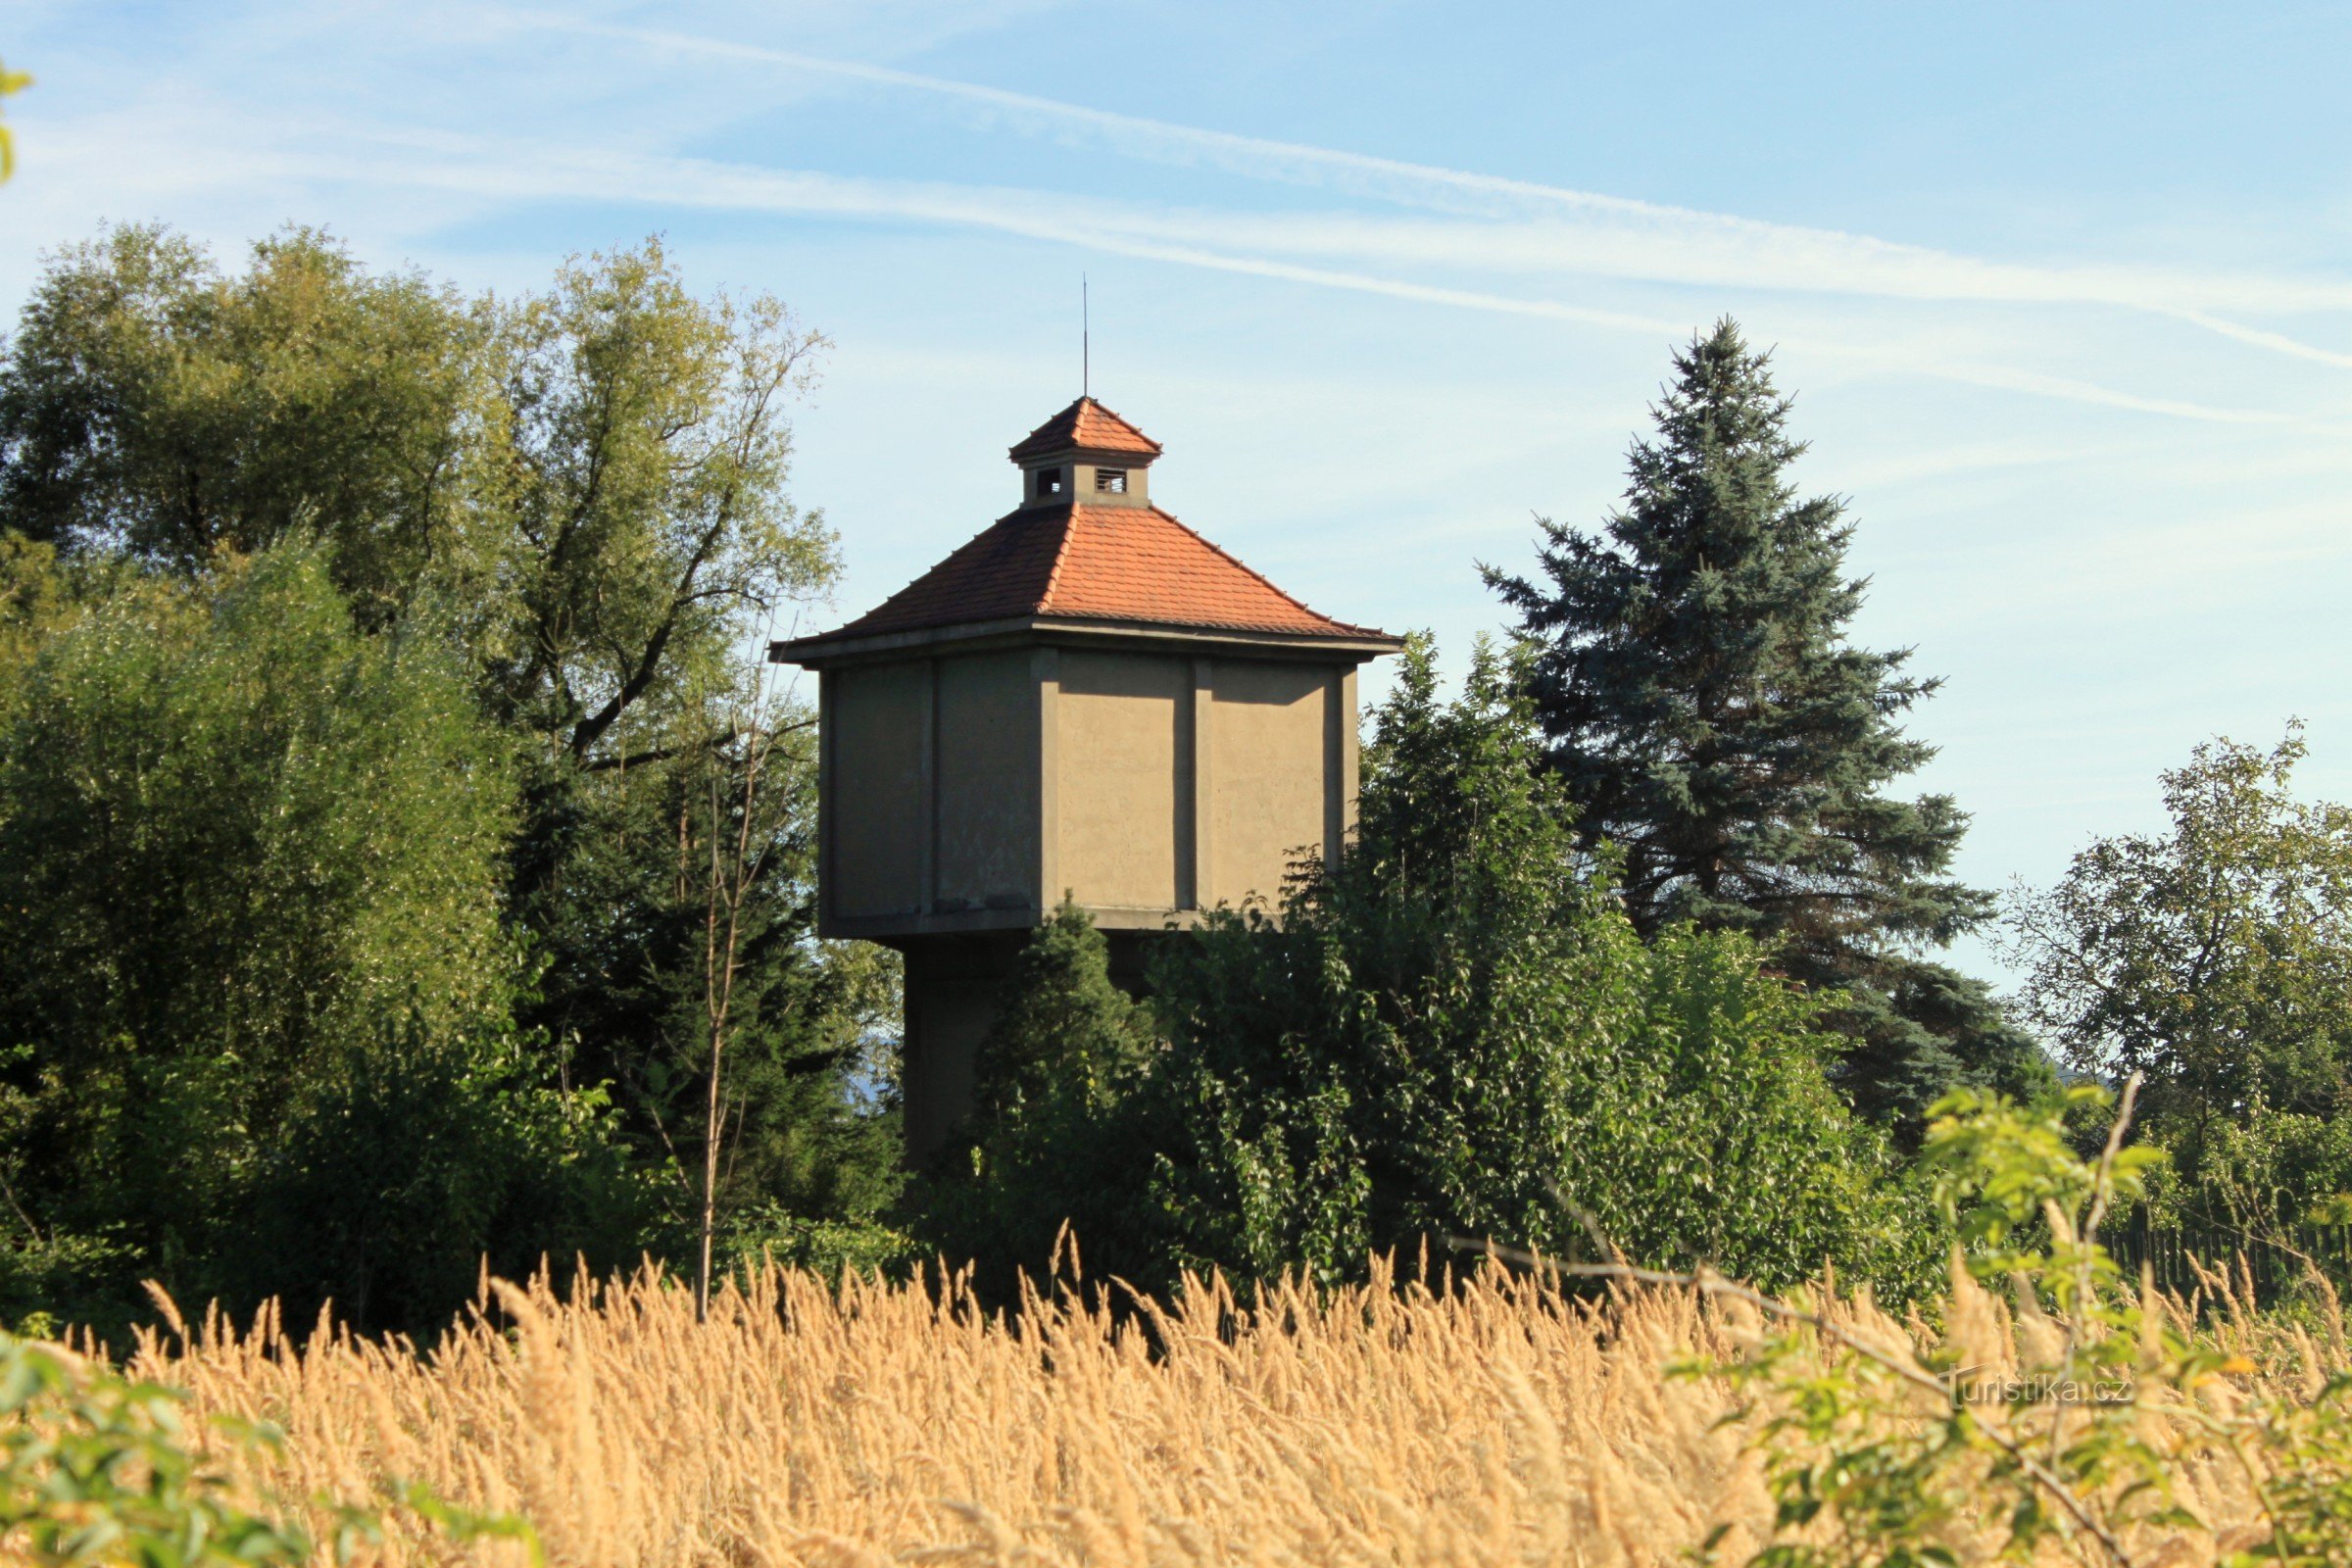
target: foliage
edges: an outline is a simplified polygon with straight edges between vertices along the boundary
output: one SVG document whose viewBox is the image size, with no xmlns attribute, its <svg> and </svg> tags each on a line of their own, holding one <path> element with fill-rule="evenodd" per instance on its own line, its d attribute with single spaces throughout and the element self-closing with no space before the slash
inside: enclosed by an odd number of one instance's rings
<svg viewBox="0 0 2352 1568">
<path fill-rule="evenodd" d="M 415 274 L 375 277 L 318 232 L 293 228 L 255 247 L 246 274 L 225 277 L 199 246 L 158 227 L 125 226 L 57 254 L 24 306 L 0 373 L 0 524 L 81 557 L 118 555 L 192 572 L 224 550 L 248 554 L 293 538 L 322 538 L 338 584 L 369 625 L 381 625 L 416 594 L 486 579 L 502 564 L 495 531 L 476 526 L 477 499 L 495 495 L 498 464 L 481 447 L 496 427 L 492 315 Z"/>
<path fill-rule="evenodd" d="M 195 1568 L 304 1563 L 312 1546 L 300 1527 L 245 1510 L 226 1477 L 200 1464 L 172 1393 L 151 1384 L 133 1384 L 76 1365 L 58 1351 L 7 1338 L 0 1343 L 0 1543 L 12 1545 L 42 1568 L 111 1564 L 173 1564 Z M 274 1434 L 251 1428 L 226 1435 L 247 1442 L 274 1441 Z"/>
<path fill-rule="evenodd" d="M 1006 983 L 1004 1003 L 978 1054 L 976 1099 L 981 1126 L 1018 1141 L 1024 1120 L 1048 1113 L 1053 1102 L 1066 1099 L 1076 1115 L 1100 1115 L 1113 1106 L 1148 1061 L 1156 1043 L 1148 1011 L 1110 981 L 1107 943 L 1084 910 L 1066 900 L 1028 940 Z"/>
<path fill-rule="evenodd" d="M 1777 1568 L 1837 1564 L 1956 1564 L 1970 1532 L 1989 1532 L 2001 1556 L 2029 1560 L 2043 1542 L 2064 1543 L 2079 1558 L 2133 1563 L 2132 1542 L 2156 1532 L 2215 1529 L 2186 1505 L 2182 1488 L 2216 1464 L 2243 1473 L 2257 1499 L 2261 1528 L 2240 1532 L 2230 1565 L 2335 1563 L 2352 1544 L 2351 1374 L 2321 1378 L 2306 1353 L 2310 1384 L 2301 1394 L 2243 1392 L 2256 1363 L 2183 1332 L 2181 1315 L 2146 1292 L 2127 1289 L 2097 1233 L 2107 1215 L 2142 1199 L 2163 1151 L 2125 1144 L 2136 1074 L 2102 1151 L 2088 1159 L 2076 1151 L 2064 1107 L 2022 1108 L 2002 1096 L 1962 1090 L 1938 1103 L 1924 1152 L 1936 1171 L 1937 1200 L 1969 1245 L 1956 1258 L 1943 1346 L 1925 1350 L 1875 1344 L 1813 1311 L 1754 1298 L 1786 1325 L 1728 1370 L 1777 1402 L 1778 1412 L 1755 1431 L 1777 1499 L 1776 1540 L 1751 1560 Z M 2005 1281 L 2016 1294 L 2018 1363 L 2005 1383 L 1987 1384 L 1999 1348 L 1985 1345 L 1983 1285 Z M 2069 1090 L 2072 1104 L 2112 1103 L 2103 1087 Z"/>
<path fill-rule="evenodd" d="M 1042 1277 L 1053 1271 L 1066 1227 L 1076 1235 L 1097 1271 L 1149 1282 L 1168 1274 L 1166 1224 L 1149 1191 L 1158 1136 L 1147 1088 L 1159 1044 L 1150 1011 L 1111 981 L 1106 939 L 1082 909 L 1068 900 L 1029 937 L 1004 984 L 1000 1010 L 975 1059 L 974 1115 L 947 1144 L 910 1196 L 921 1236 L 948 1257 L 975 1259 L 991 1292 L 1008 1298 L 1014 1266 Z"/>
<path fill-rule="evenodd" d="M 2021 1085 L 2046 1078 L 2033 1045 L 2004 1023 L 1984 987 L 1919 956 L 1980 923 L 1991 900 L 1946 875 L 1967 822 L 1948 795 L 1902 801 L 1883 792 L 1935 755 L 1897 722 L 1938 684 L 1902 673 L 1909 653 L 1859 650 L 1845 640 L 1866 585 L 1841 574 L 1852 526 L 1836 497 L 1799 498 L 1788 470 L 1806 449 L 1786 432 L 1790 401 L 1774 388 L 1767 362 L 1727 318 L 1675 356 L 1676 378 L 1654 410 L 1656 436 L 1635 443 L 1627 501 L 1597 536 L 1544 520 L 1540 581 L 1485 567 L 1486 577 L 1541 646 L 1528 679 L 1554 769 L 1588 850 L 1609 845 L 1620 861 L 1626 911 L 1646 938 L 1684 920 L 1772 941 L 1792 979 L 1844 994 L 1830 1021 L 1855 1042 L 1842 1074 L 1854 1102 L 1879 1116 L 1912 1116 L 1954 1079 Z"/>
<path fill-rule="evenodd" d="M 1558 1256 L 1586 1248 L 1589 1226 L 1644 1261 L 1713 1260 L 1779 1281 L 1806 1277 L 1827 1259 L 1901 1290 L 1920 1265 L 1922 1229 L 1874 1135 L 1854 1125 L 1825 1084 L 1817 1007 L 1764 969 L 1765 955 L 1738 934 L 1672 926 L 1646 947 L 1613 904 L 1606 876 L 1579 858 L 1551 778 L 1540 772 L 1518 668 L 1481 650 L 1458 702 L 1440 702 L 1431 649 L 1417 640 L 1373 726 L 1358 838 L 1339 867 L 1307 867 L 1275 924 L 1260 912 L 1223 914 L 1170 953 L 1154 976 L 1173 1046 L 1155 1075 L 1164 1140 L 1155 1189 L 1177 1228 L 1181 1260 L 1263 1278 L 1302 1264 L 1324 1279 L 1355 1271 L 1369 1250 L 1419 1242 L 1523 1245 Z"/>
<path fill-rule="evenodd" d="M 448 655 L 429 642 L 360 635 L 315 555 L 288 548 L 197 587 L 129 574 L 30 661 L 24 695 L 0 739 L 0 942 L 12 956 L 0 995 L 0 1163 L 28 1236 L 49 1247 L 90 1237 L 122 1264 L 245 1300 L 270 1291 L 339 1296 L 360 1320 L 421 1326 L 463 1299 L 491 1212 L 531 1180 L 553 1182 L 569 1204 L 568 1178 L 605 1158 L 605 1117 L 548 1082 L 553 1070 L 506 1023 L 523 971 L 499 917 L 499 873 L 514 808 L 507 745 L 479 718 Z M 439 1290 L 386 1298 L 368 1282 L 416 1265 L 430 1251 L 465 1253 Z"/>
<path fill-rule="evenodd" d="M 2199 1220 L 2266 1231 L 2298 1222 L 2307 1208 L 2352 1182 L 2344 1137 L 2347 1060 L 2352 1060 L 2352 808 L 2295 800 L 2291 774 L 2305 748 L 2295 728 L 2270 753 L 2222 739 L 2197 748 L 2186 765 L 2162 775 L 2169 831 L 2103 838 L 2079 854 L 2054 889 L 2015 896 L 2007 912 L 2015 956 L 2030 966 L 2025 1005 L 2081 1069 L 2113 1076 L 2145 1075 L 2148 1134 L 2174 1152 L 2180 1180 L 2162 1192 L 2162 1208 Z"/>
<path fill-rule="evenodd" d="M 61 569 L 54 548 L 14 532 L 0 532 L 0 722 L 5 722 L 22 692 L 24 678 L 40 647 L 77 613 L 76 595 L 68 573 Z"/>
<path fill-rule="evenodd" d="M 292 1055 L 393 1052 L 417 1007 L 441 1054 L 423 1083 L 496 1083 L 571 1105 L 555 1122 L 618 1138 L 641 1168 L 666 1172 L 655 1243 L 688 1242 L 684 1174 L 704 1164 L 699 1009 L 701 909 L 686 870 L 741 823 L 696 812 L 699 802 L 737 799 L 746 760 L 739 653 L 794 603 L 823 592 L 836 569 L 832 534 L 788 498 L 789 410 L 825 344 L 773 300 L 697 297 L 657 244 L 574 261 L 540 294 L 472 297 L 415 273 L 372 272 L 322 233 L 292 228 L 258 245 L 238 271 L 165 229 L 131 226 L 59 253 L 37 284 L 0 361 L 0 723 L 24 697 L 46 648 L 73 643 L 84 687 L 118 692 L 111 744 L 154 755 L 157 712 L 131 700 L 174 661 L 135 638 L 72 633 L 92 605 L 181 605 L 180 623 L 257 559 L 305 557 L 332 583 L 359 659 L 442 671 L 434 711 L 321 702 L 305 766 L 366 799 L 370 768 L 429 773 L 458 726 L 479 757 L 457 771 L 502 802 L 487 863 L 468 828 L 431 858 L 432 824 L 346 808 L 316 819 L 381 831 L 384 848 L 315 844 L 319 885 L 261 888 L 249 874 L 173 904 L 169 883 L 127 904 L 149 923 L 135 952 L 104 918 L 71 955 L 106 980 L 67 968 L 64 938 L 32 951 L 52 1006 L 154 988 L 141 1039 L 193 1020 L 168 1054 L 288 1091 L 259 1101 L 261 1123 L 307 1103 L 284 1074 Z M 726 1202 L 785 1202 L 803 1214 L 855 1224 L 894 1193 L 896 1125 L 880 1020 L 896 999 L 889 956 L 812 938 L 813 719 L 793 711 L 749 847 L 752 861 L 723 1137 Z M 329 940 L 341 915 L 312 905 L 339 883 L 373 890 L 377 853 L 394 865 L 441 864 L 487 881 L 468 962 L 352 961 L 270 1036 L 279 1060 L 255 1057 L 240 994 L 217 1008 L 188 990 L 228 966 L 221 926 L 244 920 Z M 59 753 L 35 814 L 116 857 L 71 867 L 84 884 L 148 860 L 105 832 Z M 216 668 L 270 663 L 258 618 L 221 630 Z M 430 950 L 444 935 L 431 917 L 368 925 Z M 221 1216 L 216 1183 L 183 1191 L 182 1207 Z M 188 1102 L 189 1126 L 235 1117 L 232 1104 Z M 564 1097 L 609 1082 L 610 1110 Z M 175 967 L 160 948 L 196 950 Z"/>
<path fill-rule="evenodd" d="M 0 524 L 80 555 L 115 554 L 193 571 L 223 550 L 246 553 L 316 535 L 362 624 L 377 628 L 423 605 L 454 618 L 502 710 L 584 760 L 632 708 L 674 708 L 694 677 L 726 657 L 739 612 L 826 583 L 833 569 L 831 535 L 782 495 L 790 442 L 782 405 L 806 383 L 822 343 L 771 300 L 705 302 L 688 292 L 657 243 L 565 266 L 550 291 L 512 302 L 467 297 L 416 273 L 372 274 L 323 233 L 296 227 L 256 245 L 246 273 L 226 276 L 197 245 L 159 227 L 125 226 L 59 254 L 34 289 L 0 371 Z"/>
<path fill-rule="evenodd" d="M 648 750 L 708 739 L 704 700 L 734 664 L 737 642 L 789 602 L 829 589 L 838 569 L 833 537 L 818 515 L 796 509 L 785 490 L 792 442 L 785 408 L 812 382 L 815 356 L 829 345 L 771 298 L 703 300 L 688 291 L 657 242 L 562 268 L 550 292 L 522 303 L 506 324 L 501 409 L 507 421 L 499 458 L 511 469 L 513 549 L 522 558 L 510 633 L 478 640 L 501 715 L 550 740 L 574 763 L 593 769 L 627 755 L 626 741 Z"/>
<path fill-rule="evenodd" d="M 630 1160 L 604 1088 L 564 1088 L 542 1041 L 496 1020 L 464 1037 L 436 1042 L 412 1023 L 347 1061 L 285 1131 L 281 1145 L 249 1155 L 253 1172 L 220 1217 L 227 1234 L 211 1236 L 204 1267 L 189 1272 L 234 1302 L 276 1298 L 291 1315 L 312 1315 L 331 1299 L 356 1326 L 433 1340 L 476 1291 L 483 1270 L 522 1273 L 552 1258 L 605 1270 L 634 1261 L 648 1239 L 659 1236 L 660 1195 L 654 1176 Z"/>
<path fill-rule="evenodd" d="M 218 1415 L 201 1432 L 182 1415 L 183 1396 L 152 1383 L 133 1383 L 53 1348 L 0 1335 L 0 1546 L 35 1568 L 99 1568 L 116 1564 L 152 1568 L 226 1568 L 315 1562 L 314 1544 L 300 1521 L 250 1510 L 231 1469 L 238 1457 L 283 1442 L 274 1426 Z M 523 1544 L 533 1563 L 540 1560 L 535 1534 L 519 1519 L 451 1506 L 421 1484 L 399 1488 L 395 1507 L 418 1523 L 437 1528 L 457 1544 L 496 1537 Z M 319 1504 L 332 1520 L 331 1560 L 346 1564 L 385 1538 L 379 1513 L 346 1504 Z"/>
<path fill-rule="evenodd" d="M 0 182 L 4 182 L 13 175 L 15 164 L 15 147 L 12 130 L 4 123 L 0 123 Z M 0 100 L 34 84 L 34 78 L 27 74 L 8 71 L 4 63 L 0 63 Z"/>
<path fill-rule="evenodd" d="M 809 1218 L 772 1200 L 738 1204 L 729 1210 L 718 1238 L 719 1274 L 740 1276 L 772 1266 L 806 1270 L 836 1281 L 849 1272 L 896 1277 L 908 1271 L 922 1254 L 913 1237 L 873 1219 L 846 1221 Z"/>
</svg>

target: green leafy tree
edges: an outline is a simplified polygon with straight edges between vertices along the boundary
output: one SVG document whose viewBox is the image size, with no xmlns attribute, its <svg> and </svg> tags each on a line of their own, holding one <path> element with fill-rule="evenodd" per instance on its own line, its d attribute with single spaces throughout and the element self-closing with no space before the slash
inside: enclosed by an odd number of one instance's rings
<svg viewBox="0 0 2352 1568">
<path fill-rule="evenodd" d="M 2112 1077 L 2145 1075 L 2143 1127 L 2176 1157 L 2167 1207 L 2202 1222 L 2269 1229 L 2300 1220 L 2308 1206 L 2352 1185 L 2352 808 L 2295 799 L 2291 772 L 2306 752 L 2297 726 L 2271 752 L 2218 739 L 2161 779 L 2168 830 L 2100 839 L 2079 854 L 2055 888 L 2014 896 L 2007 916 L 2014 956 L 2029 968 L 2024 1005 L 2080 1069 Z"/>
<path fill-rule="evenodd" d="M 126 226 L 61 253 L 32 291 L 0 368 L 0 525 L 82 558 L 122 556 L 190 573 L 224 552 L 252 553 L 291 538 L 318 538 L 363 625 L 382 626 L 421 593 L 470 597 L 502 568 L 498 315 L 416 274 L 372 275 L 321 233 L 294 228 L 258 245 L 243 275 L 225 275 L 199 246 L 157 226 Z"/>
<path fill-rule="evenodd" d="M 623 1211 L 627 1196 L 593 1100 L 564 1095 L 511 1032 L 512 1002 L 527 975 L 501 919 L 500 875 L 514 813 L 511 747 L 475 710 L 462 667 L 436 643 L 361 635 L 314 554 L 271 552 L 200 587 L 127 573 L 34 657 L 0 740 L 0 944 L 12 956 L 0 981 L 0 1152 L 19 1220 L 33 1239 L 97 1238 L 132 1266 L 195 1295 L 336 1297 L 357 1322 L 429 1327 L 464 1299 L 485 1246 L 565 1240 L 562 1224 L 518 1225 L 532 1182 L 549 1193 L 542 1216 L 585 1199 L 580 1182 L 608 1179 Z M 624 1212 L 607 1251 L 634 1240 Z"/>
<path fill-rule="evenodd" d="M 1360 1269 L 1369 1250 L 1425 1241 L 1531 1246 L 1555 1256 L 1591 1250 L 1591 1229 L 1647 1262 L 1709 1260 L 1774 1280 L 1801 1279 L 1829 1259 L 1899 1291 L 1918 1273 L 1923 1229 L 1895 1188 L 1878 1136 L 1853 1122 L 1826 1082 L 1816 1005 L 1763 969 L 1764 953 L 1740 934 L 1672 925 L 1644 946 L 1572 838 L 1557 778 L 1543 771 L 1519 667 L 1481 652 L 1458 702 L 1441 702 L 1431 649 L 1416 641 L 1373 724 L 1357 839 L 1338 867 L 1304 866 L 1275 924 L 1260 911 L 1224 914 L 1170 950 L 1154 977 L 1171 1047 L 1153 1075 L 1161 1152 L 1155 1185 L 1184 1260 L 1260 1277 L 1301 1263 L 1328 1277 Z"/>
<path fill-rule="evenodd" d="M 894 994 L 886 955 L 812 939 L 813 750 L 807 712 L 793 711 L 748 838 L 705 804 L 737 800 L 750 755 L 738 655 L 767 623 L 829 586 L 837 564 L 832 534 L 789 498 L 790 410 L 825 344 L 773 300 L 698 297 L 656 243 L 573 262 L 542 293 L 472 297 L 414 273 L 373 272 L 324 234 L 291 229 L 258 245 L 240 271 L 161 228 L 122 227 L 60 255 L 35 288 L 0 359 L 0 586 L 19 611 L 0 631 L 0 708 L 33 650 L 78 613 L 75 584 L 128 571 L 196 584 L 259 552 L 315 550 L 359 630 L 396 645 L 444 649 L 477 710 L 495 724 L 515 808 L 496 875 L 503 915 L 528 949 L 530 983 L 507 996 L 525 1036 L 545 1036 L 571 1082 L 611 1084 L 622 1132 L 640 1160 L 673 1174 L 665 1246 L 691 1245 L 686 1177 L 707 1167 L 703 906 L 693 876 L 713 842 L 741 840 L 747 866 L 720 1174 L 729 1205 L 849 1224 L 888 1200 L 895 1157 L 886 1050 L 874 1027 Z"/>
<path fill-rule="evenodd" d="M 2026 1088 L 2048 1077 L 2033 1044 L 2003 1020 L 1986 987 L 1923 956 L 1986 918 L 1992 900 L 1946 875 L 1967 818 L 1944 794 L 1904 801 L 1885 792 L 1935 755 L 1898 723 L 1938 683 L 1903 673 L 1908 654 L 1854 648 L 1845 635 L 1866 589 L 1842 568 L 1852 526 L 1836 497 L 1800 498 L 1788 472 L 1805 447 L 1787 433 L 1789 401 L 1774 388 L 1767 361 L 1727 318 L 1675 356 L 1675 378 L 1654 410 L 1657 434 L 1633 446 L 1626 503 L 1596 535 L 1544 519 L 1537 578 L 1484 571 L 1540 650 L 1529 679 L 1554 771 L 1588 852 L 1608 845 L 1620 869 L 1625 909 L 1646 938 L 1684 921 L 1772 941 L 1788 975 L 1811 988 L 1843 994 L 1832 1020 L 1852 1042 L 1842 1072 L 1850 1099 L 1878 1117 L 1915 1114 L 1946 1085 L 1963 1078 Z"/>
</svg>

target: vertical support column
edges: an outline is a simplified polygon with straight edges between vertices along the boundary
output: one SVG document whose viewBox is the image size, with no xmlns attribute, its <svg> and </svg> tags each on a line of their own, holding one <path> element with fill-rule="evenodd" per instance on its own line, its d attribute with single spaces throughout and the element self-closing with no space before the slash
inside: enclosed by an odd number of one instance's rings
<svg viewBox="0 0 2352 1568">
<path fill-rule="evenodd" d="M 920 814 L 918 859 L 918 917 L 926 917 L 936 910 L 939 899 L 937 855 L 940 813 L 939 744 L 939 704 L 940 678 L 939 660 L 924 660 L 919 712 L 918 796 Z"/>
<path fill-rule="evenodd" d="M 835 918 L 838 905 L 836 838 L 837 760 L 835 678 L 830 670 L 819 670 L 817 676 L 819 690 L 818 783 L 818 924 L 822 934 Z"/>
<path fill-rule="evenodd" d="M 1171 831 L 1173 908 L 1181 910 L 1200 907 L 1197 848 L 1198 742 L 1200 727 L 1193 694 L 1197 681 L 1188 679 L 1188 685 L 1173 707 L 1173 763 Z"/>
<path fill-rule="evenodd" d="M 1340 788 L 1342 796 L 1342 841 L 1355 832 L 1358 819 L 1358 798 L 1360 782 L 1360 739 L 1358 698 L 1358 667 L 1351 665 L 1345 669 L 1341 679 L 1340 721 L 1342 725 Z"/>
<path fill-rule="evenodd" d="M 1337 869 L 1345 854 L 1346 837 L 1353 821 L 1357 738 L 1353 721 L 1355 671 L 1349 667 L 1332 670 L 1324 684 L 1323 786 L 1324 815 L 1322 858 L 1327 868 Z"/>
<path fill-rule="evenodd" d="M 1190 725 L 1192 740 L 1190 808 L 1191 819 L 1190 906 L 1203 910 L 1213 906 L 1217 899 L 1212 870 L 1212 818 L 1214 783 L 1213 727 L 1214 664 L 1208 658 L 1192 660 Z"/>
<path fill-rule="evenodd" d="M 1058 906 L 1065 890 L 1060 880 L 1058 815 L 1058 701 L 1060 688 L 1057 650 L 1049 647 L 1038 649 L 1031 658 L 1038 704 L 1038 797 L 1037 894 L 1041 918 Z"/>
</svg>

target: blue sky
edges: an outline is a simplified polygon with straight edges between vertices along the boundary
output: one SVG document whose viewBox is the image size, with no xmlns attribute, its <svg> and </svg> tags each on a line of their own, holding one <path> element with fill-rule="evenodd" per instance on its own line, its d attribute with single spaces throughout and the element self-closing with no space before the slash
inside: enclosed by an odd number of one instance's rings
<svg viewBox="0 0 2352 1568">
<path fill-rule="evenodd" d="M 1591 525 L 1605 515 L 1673 343 L 1727 311 L 1771 344 L 1812 450 L 1800 478 L 1852 500 L 1855 568 L 1875 580 L 1860 633 L 1949 681 L 1913 726 L 1944 751 L 1923 779 L 1976 813 L 1962 870 L 1984 885 L 2052 878 L 2088 835 L 2153 825 L 2156 773 L 2212 733 L 2270 741 L 2291 713 L 2309 720 L 2311 791 L 2352 796 L 2352 113 L 2343 96 L 2352 9 L 2336 7 L 1126 3 L 580 5 L 0 4 L 0 58 L 41 79 L 12 106 L 22 172 L 0 198 L 0 308 L 13 316 L 46 250 L 122 219 L 164 219 L 228 252 L 289 220 L 329 225 L 373 263 L 416 265 L 473 287 L 531 288 L 565 255 L 663 233 L 697 284 L 773 291 L 837 343 L 801 423 L 797 492 L 841 529 L 849 567 L 836 614 L 885 596 L 1010 505 L 1004 447 L 1076 393 L 1078 277 L 1093 279 L 1096 394 L 1165 443 L 1153 496 L 1309 602 L 1347 619 L 1435 630 L 1450 651 L 1500 621 L 1474 563 L 1526 564 L 1535 513 Z"/>
</svg>

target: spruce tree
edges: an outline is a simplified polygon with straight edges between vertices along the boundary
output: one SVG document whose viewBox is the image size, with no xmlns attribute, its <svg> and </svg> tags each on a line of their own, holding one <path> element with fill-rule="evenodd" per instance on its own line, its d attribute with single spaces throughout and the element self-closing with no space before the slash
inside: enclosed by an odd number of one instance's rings
<svg viewBox="0 0 2352 1568">
<path fill-rule="evenodd" d="M 1768 362 L 1727 318 L 1675 356 L 1675 378 L 1652 411 L 1657 431 L 1632 448 L 1627 498 L 1596 536 L 1542 518 L 1541 580 L 1482 568 L 1539 649 L 1528 679 L 1546 739 L 1546 763 L 1563 781 L 1585 845 L 1620 856 L 1626 909 L 1646 938 L 1682 921 L 1776 940 L 1790 979 L 1850 997 L 1834 1020 L 1854 1042 L 1843 1070 L 1845 1092 L 1866 1112 L 1902 1119 L 1955 1081 L 2030 1089 L 2048 1072 L 2033 1043 L 2005 1023 L 1986 986 L 1924 956 L 1987 918 L 1992 899 L 1946 874 L 1968 820 L 1947 794 L 1899 800 L 1886 790 L 1935 755 L 1899 721 L 1940 683 L 1906 673 L 1909 649 L 1875 653 L 1846 640 L 1867 584 L 1843 571 L 1852 525 L 1838 497 L 1799 498 L 1788 471 L 1806 447 L 1787 432 L 1790 400 L 1775 390 Z"/>
</svg>

